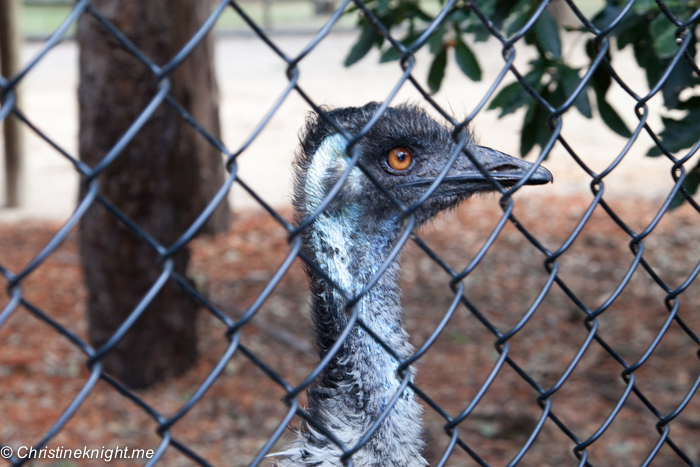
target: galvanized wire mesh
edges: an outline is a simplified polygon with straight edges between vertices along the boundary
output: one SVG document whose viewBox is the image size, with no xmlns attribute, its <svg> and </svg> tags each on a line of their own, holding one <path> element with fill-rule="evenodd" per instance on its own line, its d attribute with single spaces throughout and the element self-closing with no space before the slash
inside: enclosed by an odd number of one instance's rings
<svg viewBox="0 0 700 467">
<path fill-rule="evenodd" d="M 519 464 L 548 420 L 553 422 L 569 440 L 579 466 L 590 465 L 588 448 L 599 440 L 630 398 L 637 398 L 657 420 L 658 438 L 642 465 L 650 464 L 664 444 L 675 453 L 678 465 L 696 465 L 688 454 L 674 442 L 671 432 L 672 423 L 693 399 L 700 384 L 700 375 L 692 383 L 686 395 L 671 412 L 660 411 L 638 387 L 635 373 L 650 357 L 674 321 L 700 349 L 700 338 L 678 314 L 682 295 L 700 271 L 700 262 L 681 285 L 675 289 L 665 283 L 644 257 L 644 241 L 661 220 L 679 191 L 698 213 L 700 207 L 682 185 L 687 173 L 684 165 L 700 146 L 700 140 L 682 157 L 675 157 L 662 143 L 647 123 L 648 101 L 658 93 L 675 66 L 683 59 L 700 78 L 700 70 L 688 50 L 694 26 L 700 17 L 700 8 L 683 23 L 659 0 L 658 7 L 677 28 L 678 49 L 661 78 L 645 96 L 637 95 L 618 75 L 605 56 L 610 46 L 609 33 L 629 14 L 633 0 L 603 29 L 596 28 L 579 10 L 572 0 L 565 1 L 594 39 L 596 55 L 576 89 L 558 109 L 541 97 L 514 66 L 515 48 L 550 3 L 544 0 L 523 27 L 510 37 L 504 36 L 481 10 L 478 2 L 466 2 L 502 46 L 503 67 L 487 93 L 468 117 L 460 121 L 438 105 L 412 74 L 416 61 L 415 54 L 445 18 L 456 0 L 449 0 L 423 35 L 407 47 L 395 39 L 361 0 L 344 0 L 322 29 L 299 55 L 290 58 L 234 1 L 222 0 L 184 48 L 164 66 L 158 66 L 86 0 L 80 0 L 62 25 L 18 75 L 0 79 L 2 102 L 0 121 L 12 113 L 72 163 L 81 176 L 85 191 L 75 212 L 34 259 L 17 272 L 0 266 L 9 299 L 0 316 L 0 327 L 16 313 L 29 312 L 86 354 L 90 376 L 77 396 L 41 440 L 32 443 L 39 448 L 47 444 L 77 411 L 101 378 L 155 420 L 162 441 L 148 465 L 155 465 L 169 447 L 178 450 L 197 464 L 206 466 L 210 463 L 172 436 L 171 429 L 198 403 L 235 353 L 244 355 L 286 391 L 287 415 L 250 465 L 259 465 L 296 415 L 340 446 L 346 465 L 352 465 L 353 455 L 380 425 L 376 423 L 357 446 L 343 445 L 301 407 L 298 398 L 323 371 L 354 327 L 359 326 L 376 339 L 380 340 L 360 318 L 354 305 L 368 289 L 356 296 L 337 288 L 347 299 L 348 324 L 335 345 L 303 382 L 295 386 L 286 381 L 258 356 L 240 343 L 240 333 L 298 257 L 322 276 L 324 272 L 301 253 L 301 233 L 330 203 L 353 168 L 359 164 L 358 144 L 404 85 L 414 86 L 426 101 L 450 123 L 460 150 L 465 146 L 465 127 L 476 117 L 508 75 L 513 75 L 527 92 L 549 113 L 550 139 L 538 156 L 535 167 L 545 159 L 557 141 L 590 177 L 593 199 L 564 244 L 552 252 L 520 223 L 513 213 L 513 196 L 534 172 L 534 168 L 515 186 L 505 189 L 466 151 L 471 160 L 501 195 L 502 215 L 493 232 L 467 267 L 455 271 L 413 231 L 415 206 L 403 206 L 375 179 L 378 188 L 396 202 L 405 220 L 404 231 L 392 256 L 379 269 L 380 275 L 410 237 L 452 278 L 449 285 L 454 293 L 453 303 L 425 343 L 408 359 L 399 363 L 400 372 L 421 358 L 447 326 L 448 321 L 460 304 L 466 307 L 493 337 L 498 359 L 476 395 L 460 413 L 448 413 L 403 372 L 401 392 L 410 386 L 424 403 L 444 418 L 444 431 L 449 440 L 438 465 L 448 464 L 454 449 L 463 449 L 478 465 L 487 466 L 477 447 L 460 438 L 460 424 L 470 416 L 503 368 L 509 366 L 540 395 L 535 399 L 542 412 L 532 432 L 508 465 Z M 152 71 L 160 89 L 132 126 L 97 166 L 91 168 L 56 145 L 15 106 L 15 88 L 58 42 L 81 14 L 93 16 L 125 49 Z M 23 296 L 22 282 L 47 259 L 91 206 L 100 203 L 160 255 L 162 274 L 106 345 L 95 349 Z M 198 218 L 171 246 L 159 243 L 100 194 L 97 175 L 110 165 L 160 105 L 169 105 L 227 157 L 228 178 Z M 231 150 L 200 126 L 170 94 L 170 74 L 211 29 L 226 8 L 234 9 L 265 44 L 287 65 L 288 85 L 242 147 Z M 228 348 L 215 367 L 190 398 L 173 414 L 160 414 L 135 393 L 102 371 L 102 359 L 113 349 L 165 283 L 170 280 L 178 284 L 227 327 Z M 288 231 L 289 254 L 256 302 L 235 322 L 173 270 L 173 254 L 188 244 L 236 182 Z M 296 93 L 348 139 L 349 168 L 314 213 L 298 225 L 293 225 L 268 205 L 237 176 L 237 158 L 245 152 L 291 93 Z M 299 63 L 327 36 L 335 22 L 351 4 L 356 6 L 384 38 L 403 54 L 400 63 L 403 74 L 373 118 L 359 134 L 351 134 L 329 118 L 299 85 Z M 549 278 L 514 327 L 500 330 L 465 294 L 462 281 L 474 271 L 507 223 L 512 223 L 541 254 Z M 562 115 L 569 110 L 597 69 L 604 69 L 633 100 L 639 122 L 628 143 L 608 167 L 598 173 L 587 166 L 562 135 Z M 552 287 L 559 287 L 579 310 L 588 335 L 557 382 L 546 388 L 512 358 L 509 341 L 528 323 Z M 598 206 L 629 236 L 631 262 L 624 277 L 603 304 L 593 310 L 560 278 L 558 259 L 568 251 Z M 630 227 L 603 198 L 606 177 L 618 166 L 642 131 L 647 133 L 673 165 L 674 186 L 653 220 L 639 232 Z M 620 376 L 627 386 L 609 415 L 591 436 L 583 438 L 558 418 L 552 398 L 566 382 L 591 346 L 599 346 L 620 364 Z M 634 272 L 641 269 L 649 275 L 664 294 L 668 317 L 642 356 L 634 362 L 628 362 L 599 334 L 599 318 L 628 285 Z M 10 465 L 24 465 L 29 459 L 8 458 Z M 396 354 L 386 343 L 378 342 L 396 358 Z M 392 410 L 397 397 L 385 409 Z"/>
</svg>

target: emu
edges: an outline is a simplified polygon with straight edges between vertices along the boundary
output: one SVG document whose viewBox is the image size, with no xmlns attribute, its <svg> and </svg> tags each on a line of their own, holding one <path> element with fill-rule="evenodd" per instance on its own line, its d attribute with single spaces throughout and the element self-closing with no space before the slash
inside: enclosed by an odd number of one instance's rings
<svg viewBox="0 0 700 467">
<path fill-rule="evenodd" d="M 356 166 L 333 201 L 302 234 L 302 251 L 346 292 L 355 295 L 371 280 L 388 256 L 402 230 L 401 211 Z M 332 361 L 308 392 L 308 413 L 349 449 L 359 442 L 378 418 L 402 383 L 397 371 L 399 363 L 364 330 L 356 325 Z M 402 105 L 387 109 L 362 140 L 360 162 L 407 207 L 419 200 L 447 163 L 456 146 L 449 131 L 417 106 Z M 301 146 L 295 157 L 294 206 L 298 223 L 316 209 L 347 167 L 346 139 L 319 115 L 312 115 L 300 136 Z M 422 455 L 425 445 L 421 423 L 422 410 L 413 391 L 407 387 L 370 440 L 351 457 L 355 467 L 418 467 L 428 465 Z M 360 319 L 404 360 L 414 352 L 403 324 L 398 281 L 401 260 L 397 257 L 371 290 L 357 304 Z M 415 212 L 417 226 L 477 193 L 493 191 L 493 186 L 462 152 L 435 192 Z M 347 323 L 344 297 L 311 268 L 306 269 L 312 294 L 312 307 L 317 349 L 322 359 L 335 342 Z M 295 440 L 275 456 L 279 467 L 334 467 L 343 465 L 341 449 L 311 426 L 304 423 Z M 512 186 L 532 167 L 530 163 L 478 145 L 469 134 L 466 147 L 502 186 Z M 362 107 L 341 108 L 328 111 L 328 115 L 351 134 L 357 134 L 379 109 L 380 103 L 370 103 Z M 540 166 L 526 183 L 532 185 L 553 182 L 552 173 Z"/>
</svg>

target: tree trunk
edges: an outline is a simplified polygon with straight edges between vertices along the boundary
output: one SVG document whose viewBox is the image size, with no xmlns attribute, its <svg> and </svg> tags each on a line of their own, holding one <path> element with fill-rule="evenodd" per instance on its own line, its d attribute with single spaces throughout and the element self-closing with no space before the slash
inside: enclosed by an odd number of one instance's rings
<svg viewBox="0 0 700 467">
<path fill-rule="evenodd" d="M 164 245 L 169 246 L 182 234 L 204 208 L 224 179 L 222 155 L 181 118 L 165 101 L 117 158 L 99 177 L 99 192 Z M 119 45 L 116 39 L 89 15 L 83 15 L 78 24 L 78 40 L 80 47 L 80 77 L 79 94 L 80 116 L 80 158 L 90 166 L 95 166 L 108 152 L 148 104 L 157 91 L 153 73 Z M 100 347 L 110 338 L 155 282 L 161 271 L 154 251 L 96 202 L 81 220 L 81 254 L 88 290 L 89 337 L 94 346 Z M 196 361 L 195 301 L 170 280 L 104 361 L 106 371 L 132 388 L 140 388 L 186 371 Z M 181 49 L 211 12 L 210 2 L 194 0 L 96 0 L 91 3 L 157 64 L 163 65 Z M 213 47 L 209 35 L 171 75 L 173 96 L 205 128 L 215 136 L 219 135 L 218 98 L 213 67 Z M 228 229 L 230 212 L 225 201 L 214 214 L 207 226 L 209 233 Z M 174 256 L 176 273 L 185 275 L 189 258 L 188 250 L 183 248 Z"/>
<path fill-rule="evenodd" d="M 24 192 L 24 144 L 22 122 L 12 114 L 8 114 L 3 121 L 4 133 L 5 187 L 6 192 L 5 197 L 7 207 L 17 207 L 21 205 Z M 5 78 L 11 78 L 20 71 L 20 35 L 18 29 L 18 14 L 19 0 L 0 0 L 0 71 Z M 14 88 L 16 99 L 15 108 L 22 108 L 20 87 L 22 83 L 17 83 Z"/>
</svg>

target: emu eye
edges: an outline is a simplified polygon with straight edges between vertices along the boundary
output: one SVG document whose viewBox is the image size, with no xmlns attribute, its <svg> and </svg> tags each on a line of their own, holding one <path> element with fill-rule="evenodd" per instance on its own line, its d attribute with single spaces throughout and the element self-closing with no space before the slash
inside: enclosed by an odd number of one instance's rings
<svg viewBox="0 0 700 467">
<path fill-rule="evenodd" d="M 390 167 L 395 170 L 400 171 L 404 171 L 408 169 L 412 164 L 413 158 L 411 152 L 407 148 L 401 147 L 395 147 L 389 151 L 387 158 L 387 162 Z"/>
</svg>

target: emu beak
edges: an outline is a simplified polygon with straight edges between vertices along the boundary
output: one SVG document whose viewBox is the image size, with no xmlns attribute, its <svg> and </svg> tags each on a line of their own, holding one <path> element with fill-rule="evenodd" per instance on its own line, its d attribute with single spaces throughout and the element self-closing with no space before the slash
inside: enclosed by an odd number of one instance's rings
<svg viewBox="0 0 700 467">
<path fill-rule="evenodd" d="M 511 186 L 519 182 L 527 173 L 532 168 L 533 164 L 524 160 L 513 157 L 496 150 L 485 147 L 478 146 L 471 151 L 484 168 L 488 171 L 492 178 L 496 180 L 505 186 Z M 540 165 L 525 183 L 527 185 L 539 185 L 553 182 L 553 177 L 550 171 Z M 473 174 L 469 173 L 464 175 L 475 181 L 488 179 L 474 166 Z"/>
<path fill-rule="evenodd" d="M 490 148 L 475 146 L 469 150 L 489 173 L 491 177 L 505 187 L 512 186 L 521 181 L 533 166 L 530 162 L 510 156 Z M 438 197 L 480 192 L 493 191 L 495 186 L 474 166 L 467 156 L 463 155 L 455 163 L 443 180 L 440 187 L 435 192 L 434 197 Z M 553 177 L 550 171 L 540 165 L 525 182 L 526 185 L 539 185 L 553 182 Z M 397 188 L 418 187 L 428 186 L 434 182 L 436 178 L 427 178 L 419 177 L 398 185 Z"/>
</svg>

